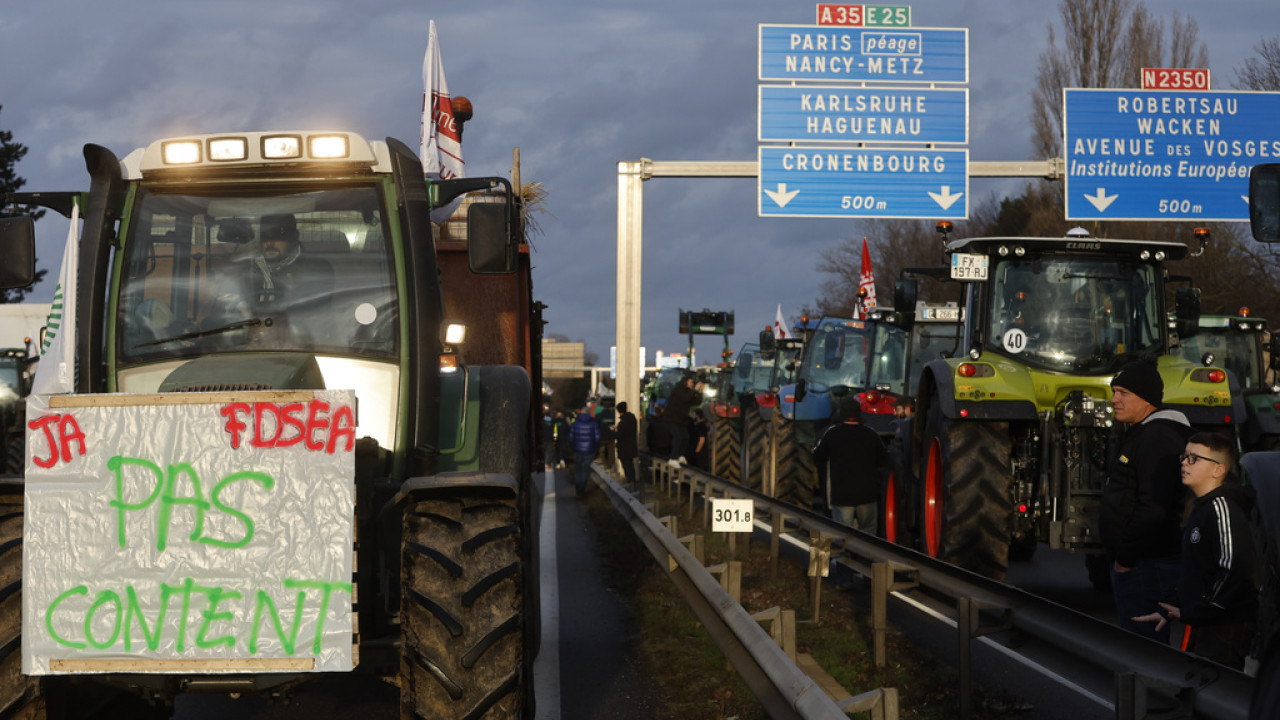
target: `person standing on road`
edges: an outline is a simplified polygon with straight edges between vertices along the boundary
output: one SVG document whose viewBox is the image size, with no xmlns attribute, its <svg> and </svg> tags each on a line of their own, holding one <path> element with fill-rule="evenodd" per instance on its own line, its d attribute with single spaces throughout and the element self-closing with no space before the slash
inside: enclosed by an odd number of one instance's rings
<svg viewBox="0 0 1280 720">
<path fill-rule="evenodd" d="M 615 467 L 616 457 L 615 436 L 616 414 L 615 405 L 611 399 L 602 399 L 598 402 L 595 412 L 595 417 L 601 431 L 600 458 L 605 466 L 611 469 Z"/>
<path fill-rule="evenodd" d="M 672 390 L 667 400 L 663 418 L 669 430 L 671 441 L 669 461 L 674 467 L 687 462 L 686 456 L 688 452 L 690 440 L 689 425 L 690 421 L 689 414 L 692 407 L 698 403 L 702 389 L 702 384 L 695 385 L 693 373 L 687 373 Z"/>
<path fill-rule="evenodd" d="M 1168 645 L 1170 628 L 1132 620 L 1149 612 L 1158 602 L 1176 591 L 1180 576 L 1181 517 L 1186 491 L 1182 484 L 1179 456 L 1192 432 L 1186 417 L 1181 412 L 1161 409 L 1164 385 L 1154 361 L 1142 360 L 1125 363 L 1112 380 L 1114 419 L 1129 426 L 1111 450 L 1100 506 L 1100 532 L 1102 542 L 1112 559 L 1111 576 L 1119 626 Z"/>
<path fill-rule="evenodd" d="M 693 460 L 692 465 L 700 470 L 710 471 L 711 457 L 710 436 L 711 428 L 702 409 L 697 409 L 692 412 L 693 416 L 690 425 L 690 432 Z"/>
<path fill-rule="evenodd" d="M 574 476 L 576 493 L 579 497 L 584 494 L 592 463 L 596 458 L 600 441 L 600 429 L 589 408 L 584 407 L 570 428 L 570 444 L 574 453 Z"/>
<path fill-rule="evenodd" d="M 888 454 L 878 434 L 861 423 L 862 413 L 860 404 L 856 397 L 846 396 L 840 399 L 837 408 L 838 421 L 824 431 L 813 450 L 813 458 L 817 469 L 819 497 L 814 505 L 826 504 L 836 521 L 873 535 L 877 532 L 878 510 L 883 472 L 887 465 Z"/>
<path fill-rule="evenodd" d="M 561 468 L 565 468 L 565 463 L 570 451 L 569 442 L 569 438 L 570 424 L 563 410 L 555 412 L 553 428 L 557 462 L 556 467 Z"/>
<path fill-rule="evenodd" d="M 634 489 L 637 481 L 638 439 L 638 425 L 636 416 L 628 411 L 628 404 L 624 401 L 617 404 L 618 421 L 615 428 L 616 438 L 616 452 L 623 469 L 624 475 L 629 486 Z"/>
<path fill-rule="evenodd" d="M 1191 436 L 1180 459 L 1182 483 L 1195 495 L 1195 502 L 1182 531 L 1181 579 L 1176 592 L 1159 603 L 1159 610 L 1132 619 L 1137 622 L 1152 623 L 1162 629 L 1170 619 L 1179 619 L 1187 625 L 1182 649 L 1242 671 L 1253 644 L 1258 606 L 1258 589 L 1255 584 L 1253 534 L 1250 518 L 1254 504 L 1253 490 L 1241 484 L 1235 476 L 1235 448 L 1231 439 L 1219 433 L 1203 432 Z"/>
</svg>

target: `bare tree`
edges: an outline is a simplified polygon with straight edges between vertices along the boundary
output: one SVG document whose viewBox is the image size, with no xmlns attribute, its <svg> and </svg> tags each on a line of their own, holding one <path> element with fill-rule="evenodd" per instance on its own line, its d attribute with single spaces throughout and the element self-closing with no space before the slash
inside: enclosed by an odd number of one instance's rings
<svg viewBox="0 0 1280 720">
<path fill-rule="evenodd" d="M 876 284 L 877 302 L 882 307 L 892 306 L 895 282 L 906 267 L 936 267 L 943 263 L 943 240 L 934 221 L 898 219 L 865 222 L 859 228 L 862 232 L 846 238 L 820 254 L 816 269 L 830 277 L 820 287 L 820 294 L 813 303 L 802 308 L 801 313 L 814 318 L 825 316 L 853 317 L 857 310 L 861 262 L 862 237 L 867 237 Z M 992 198 L 971 208 L 971 219 L 954 223 L 951 238 L 995 233 L 1004 209 L 1001 203 Z M 932 301 L 956 300 L 955 289 L 922 277 L 920 299 Z"/>
<path fill-rule="evenodd" d="M 1064 45 L 1058 45 L 1058 28 L 1049 23 L 1047 47 L 1040 56 L 1032 109 L 1033 147 L 1044 157 L 1059 157 L 1062 153 L 1063 110 L 1062 88 L 1139 87 L 1142 67 L 1208 67 L 1207 47 L 1198 40 L 1198 25 L 1193 18 L 1175 13 L 1167 34 L 1163 20 L 1153 17 L 1143 3 L 1132 0 L 1062 0 L 1059 7 Z"/>
<path fill-rule="evenodd" d="M 1243 65 L 1235 70 L 1237 89 L 1261 91 L 1280 91 L 1280 35 L 1262 41 L 1253 47 L 1258 57 L 1246 59 Z"/>
<path fill-rule="evenodd" d="M 1208 50 L 1198 39 L 1198 26 L 1192 18 L 1175 14 L 1168 26 L 1135 0 L 1060 0 L 1061 31 L 1051 23 L 1033 91 L 1033 147 L 1045 157 L 1062 156 L 1063 87 L 1138 87 L 1142 67 L 1208 67 Z M 1211 225 L 1213 239 L 1206 253 L 1174 264 L 1172 272 L 1191 276 L 1201 291 L 1204 313 L 1233 313 L 1248 305 L 1256 316 L 1280 319 L 1280 249 L 1251 242 L 1241 223 Z M 880 305 L 892 304 L 893 282 L 903 267 L 938 264 L 938 238 L 930 221 L 893 220 L 876 222 L 822 254 L 817 268 L 829 276 L 813 306 L 805 308 L 812 316 L 827 313 L 848 316 L 856 306 L 862 234 L 870 237 Z M 953 237 L 987 235 L 1010 236 L 1059 236 L 1066 230 L 1062 184 L 1031 180 L 1019 196 L 975 205 L 967 222 L 957 223 Z M 1080 224 L 1094 236 L 1166 240 L 1197 247 L 1191 223 L 1090 221 Z M 1280 36 L 1256 45 L 1257 56 L 1235 71 L 1240 85 L 1252 90 L 1280 90 Z M 932 300 L 950 299 L 950 291 L 923 282 L 920 298 Z M 1059 31 L 1066 44 L 1058 45 Z"/>
</svg>

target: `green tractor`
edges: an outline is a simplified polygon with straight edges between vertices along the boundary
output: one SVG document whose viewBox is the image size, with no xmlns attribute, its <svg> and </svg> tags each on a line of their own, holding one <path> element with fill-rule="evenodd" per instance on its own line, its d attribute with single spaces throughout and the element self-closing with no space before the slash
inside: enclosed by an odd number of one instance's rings
<svg viewBox="0 0 1280 720">
<path fill-rule="evenodd" d="M 1280 353 L 1275 352 L 1280 339 L 1273 335 L 1268 344 L 1265 320 L 1249 316 L 1248 308 L 1242 308 L 1238 315 L 1207 315 L 1200 318 L 1198 335 L 1182 341 L 1178 354 L 1188 361 L 1227 369 L 1235 377 L 1243 392 L 1248 413 L 1241 430 L 1240 442 L 1244 451 L 1263 451 L 1280 450 L 1280 392 L 1274 382 L 1268 382 L 1268 376 L 1280 363 Z"/>
<path fill-rule="evenodd" d="M 1200 296 L 1194 288 L 1178 288 L 1171 315 L 1166 299 L 1167 262 L 1188 256 L 1188 248 L 1180 243 L 1096 238 L 1075 232 L 1064 238 L 981 238 L 954 240 L 944 245 L 951 279 L 965 284 L 964 332 L 957 356 L 927 363 L 919 380 L 911 451 L 920 507 L 913 513 L 886 506 L 886 514 L 918 520 L 899 535 L 917 538 L 923 552 L 995 579 L 1003 579 L 1011 556 L 1029 558 L 1039 541 L 1054 547 L 1095 554 L 1101 551 L 1098 516 L 1108 450 L 1115 426 L 1109 382 L 1125 361 L 1155 355 L 1164 384 L 1164 407 L 1184 413 L 1193 426 L 1234 432 L 1245 416 L 1243 397 L 1230 372 L 1193 364 L 1173 353 L 1178 341 L 1196 334 Z M 915 308 L 916 282 L 908 277 L 895 287 L 895 310 L 904 317 Z M 1198 233 L 1202 253 L 1208 235 Z"/>
<path fill-rule="evenodd" d="M 70 395 L 39 395 L 29 402 L 27 476 L 0 482 L 0 566 L 4 570 L 0 703 L 7 718 L 167 717 L 181 692 L 256 694 L 287 700 L 294 686 L 352 671 L 398 686 L 401 718 L 532 717 L 532 664 L 539 642 L 536 532 L 532 458 L 538 457 L 541 305 L 534 302 L 518 197 L 503 177 L 427 181 L 416 150 L 394 139 L 371 142 L 354 133 L 297 131 L 197 135 L 159 140 L 120 159 L 104 146 L 85 145 L 88 192 L 13 194 L 7 203 L 48 206 L 71 218 L 83 210 L 76 277 L 75 379 Z M 185 509 L 172 512 L 197 529 L 157 551 L 135 537 L 102 541 L 91 523 L 79 523 L 91 541 L 74 541 L 57 503 L 31 500 L 54 484 L 36 482 L 51 444 L 50 421 L 70 422 L 53 409 L 55 399 L 84 413 L 118 407 L 227 408 L 228 421 L 253 407 L 254 444 L 238 445 L 239 434 L 181 433 L 176 410 L 117 431 L 121 447 L 154 446 L 157 472 L 167 463 L 172 492 L 182 466 Z M 213 546 L 199 539 L 207 501 L 194 472 L 216 453 L 241 477 L 267 478 L 256 508 L 277 508 L 286 496 L 306 499 L 290 512 L 258 513 L 258 534 Z M 350 471 L 307 474 L 305 465 L 285 465 L 271 477 L 263 465 L 287 443 L 326 455 L 312 438 L 328 393 L 358 400 L 358 417 L 346 450 Z M 263 574 L 293 567 L 309 555 L 322 556 L 325 605 L 281 601 L 261 643 L 248 599 L 277 603 L 253 588 Z M 0 246 L 9 262 L 0 272 L 0 287 L 26 287 L 33 278 L 34 221 L 24 217 L 0 219 Z M 94 503 L 111 494 L 112 461 L 74 469 L 65 502 Z M 50 568 L 66 566 L 128 584 L 128 621 L 118 591 L 102 588 L 95 599 L 82 584 L 48 601 L 63 585 L 49 580 Z M 463 237 L 430 222 L 430 212 L 467 193 Z M 116 494 L 141 493 L 150 475 L 120 472 Z M 338 617 L 338 632 L 294 643 L 303 624 L 322 625 Z M 301 547 L 294 535 L 327 528 L 330 545 Z M 80 563 L 87 546 L 103 554 L 101 564 Z M 227 636 L 207 643 L 201 620 Z M 48 562 L 23 560 L 42 547 Z M 268 534 L 295 514 L 304 520 Z M 51 523 L 62 530 L 31 535 Z"/>
<path fill-rule="evenodd" d="M 0 447 L 5 450 L 4 465 L 4 474 L 21 474 L 25 460 L 25 400 L 30 388 L 30 356 L 27 348 L 0 349 L 0 430 L 3 434 L 3 441 Z"/>
</svg>

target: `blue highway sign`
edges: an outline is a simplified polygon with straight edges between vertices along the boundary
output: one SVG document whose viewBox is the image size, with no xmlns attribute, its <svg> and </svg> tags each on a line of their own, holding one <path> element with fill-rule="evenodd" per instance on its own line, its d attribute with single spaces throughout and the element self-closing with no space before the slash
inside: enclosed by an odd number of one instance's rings
<svg viewBox="0 0 1280 720">
<path fill-rule="evenodd" d="M 1064 140 L 1067 174 L 1065 183 L 1066 219 L 1248 221 L 1248 176 L 1251 165 L 1280 161 L 1280 93 L 1098 89 L 1064 89 Z"/>
<path fill-rule="evenodd" d="M 782 25 L 760 24 L 759 29 L 759 79 L 794 81 L 867 81 L 940 83 L 968 83 L 968 30 L 963 28 L 864 28 L 804 25 Z"/>
<path fill-rule="evenodd" d="M 905 142 L 966 144 L 968 140 L 968 89 L 896 88 L 861 88 L 837 86 L 763 86 L 759 87 L 758 135 L 760 141 L 843 141 L 897 143 Z"/>
<path fill-rule="evenodd" d="M 761 217 L 918 218 L 967 218 L 968 184 L 968 151 L 959 149 L 928 149 L 824 147 L 759 147 L 758 209 Z"/>
</svg>

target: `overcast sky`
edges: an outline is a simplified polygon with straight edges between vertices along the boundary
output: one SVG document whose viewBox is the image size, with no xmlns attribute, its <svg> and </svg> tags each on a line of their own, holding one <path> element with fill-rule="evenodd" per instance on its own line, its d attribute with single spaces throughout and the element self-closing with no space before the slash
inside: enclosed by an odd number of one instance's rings
<svg viewBox="0 0 1280 720">
<path fill-rule="evenodd" d="M 535 297 L 547 304 L 548 331 L 582 341 L 606 363 L 614 340 L 618 162 L 648 158 L 659 161 L 755 161 L 757 149 L 757 27 L 759 23 L 812 24 L 817 4 L 759 0 L 435 2 L 314 0 L 42 2 L 6 4 L 0 12 L 0 57 L 7 71 L 0 81 L 0 126 L 31 150 L 16 169 L 31 191 L 87 189 L 81 146 L 92 141 L 122 156 L 163 136 L 244 130 L 343 129 L 377 140 L 391 135 L 416 147 L 428 22 L 436 20 L 450 91 L 471 98 L 476 114 L 464 132 L 467 175 L 509 175 L 513 148 L 520 147 L 523 180 L 541 182 L 549 193 L 533 256 Z M 655 179 L 645 182 L 643 343 L 650 351 L 682 351 L 686 340 L 677 333 L 678 308 L 736 311 L 735 349 L 772 321 L 778 304 L 790 318 L 815 299 L 826 277 L 815 269 L 819 253 L 847 238 L 875 233 L 874 221 L 759 218 L 755 179 Z M 1058 24 L 1058 3 L 1045 0 L 931 0 L 909 4 L 916 27 L 969 28 L 970 161 L 1032 160 L 1029 96 L 1050 20 Z M 1280 4 L 1273 0 L 1147 0 L 1152 15 L 1169 19 L 1176 10 L 1195 18 L 1208 49 L 1214 89 L 1226 89 L 1259 42 L 1280 32 Z M 39 222 L 39 263 L 55 278 L 67 224 L 57 217 Z M 973 181 L 970 206 L 1011 186 L 1010 181 Z M 717 360 L 720 339 L 698 341 L 701 363 Z M 48 302 L 54 290 L 51 279 L 31 299 Z"/>
</svg>

